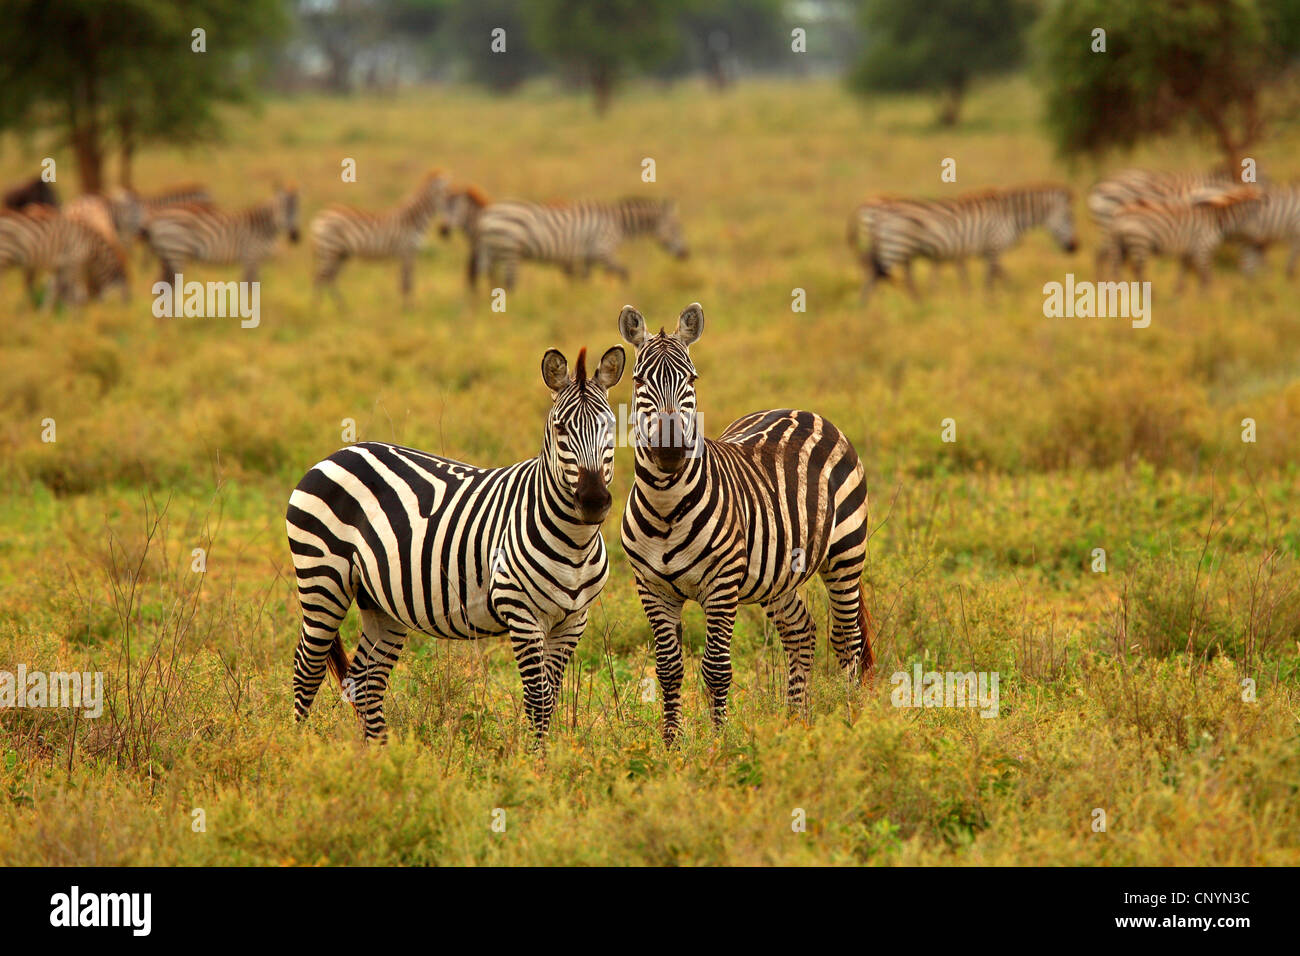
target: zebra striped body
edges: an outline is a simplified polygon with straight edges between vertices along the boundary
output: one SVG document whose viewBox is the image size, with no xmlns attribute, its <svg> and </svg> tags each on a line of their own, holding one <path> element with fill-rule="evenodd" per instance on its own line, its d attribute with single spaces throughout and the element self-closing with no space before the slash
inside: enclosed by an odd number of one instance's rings
<svg viewBox="0 0 1300 956">
<path fill-rule="evenodd" d="M 349 258 L 372 260 L 397 259 L 400 264 L 400 288 L 404 301 L 409 301 L 415 255 L 423 243 L 430 222 L 446 203 L 447 178 L 436 171 L 426 176 L 414 193 L 395 208 L 379 214 L 373 214 L 349 207 L 334 206 L 320 212 L 310 223 L 314 264 L 314 292 L 318 296 L 323 288 L 329 287 L 339 305 L 344 303 L 335 283 L 338 272 Z"/>
<path fill-rule="evenodd" d="M 715 442 L 698 435 L 694 383 L 696 374 L 687 349 L 702 330 L 703 312 L 695 303 L 682 313 L 676 333 L 648 336 L 644 318 L 629 305 L 620 316 L 620 331 L 638 349 L 634 372 L 637 430 L 635 481 L 623 516 L 622 544 L 636 576 L 637 590 L 654 635 L 657 674 L 664 700 L 664 736 L 670 743 L 679 731 L 682 664 L 682 608 L 687 599 L 697 601 L 706 612 L 707 634 L 702 670 L 717 723 L 725 719 L 731 676 L 730 645 L 738 605 L 759 604 L 779 631 L 789 661 L 787 695 L 791 708 L 803 708 L 817 629 L 797 590 L 819 574 L 827 586 L 833 617 L 831 642 L 841 667 L 864 674 L 872 667 L 869 618 L 860 586 L 867 541 L 867 496 L 863 468 L 852 445 L 834 425 L 814 413 L 787 409 L 758 412 L 734 421 Z"/>
<path fill-rule="evenodd" d="M 608 578 L 608 560 L 599 528 L 609 509 L 613 461 L 613 415 L 606 392 L 621 377 L 625 353 L 617 346 L 606 353 L 595 376 L 586 378 L 584 349 L 572 379 L 561 353 L 551 349 L 543 361 L 543 378 L 554 393 L 540 456 L 505 468 L 484 469 L 395 445 L 367 442 L 344 448 L 310 470 L 290 496 L 287 526 L 304 620 L 294 661 L 295 715 L 305 719 L 328 664 L 350 692 L 368 737 L 384 737 L 383 696 L 408 629 L 455 640 L 510 634 L 523 683 L 527 716 L 538 735 L 546 731 L 567 662 L 585 626 L 588 609 Z M 350 664 L 337 631 L 354 599 L 361 611 L 362 639 Z"/>
<path fill-rule="evenodd" d="M 510 200 L 489 205 L 478 217 L 469 273 L 472 284 L 478 274 L 485 274 L 495 280 L 499 274 L 507 290 L 513 288 L 519 260 L 555 263 L 571 276 L 587 277 L 593 264 L 626 279 L 627 271 L 615 256 L 623 239 L 645 235 L 653 236 L 669 253 L 683 260 L 690 254 L 682 235 L 674 201 L 632 198 L 611 203 L 583 202 L 551 206 Z"/>
<path fill-rule="evenodd" d="M 965 283 L 965 259 L 972 256 L 984 257 L 988 264 L 987 281 L 990 289 L 1001 272 L 999 256 L 1018 241 L 1023 231 L 1043 225 L 1067 252 L 1077 249 L 1069 190 L 1062 186 L 1046 185 L 980 192 L 946 200 L 878 200 L 858 207 L 859 228 L 850 228 L 850 241 L 858 246 L 865 276 L 861 299 L 867 300 L 876 281 L 901 267 L 908 292 L 917 295 L 910 268 L 913 259 L 920 257 L 937 263 L 950 261 L 955 263 Z"/>
<path fill-rule="evenodd" d="M 1203 198 L 1229 191 L 1239 185 L 1232 176 L 1221 172 L 1199 173 L 1177 173 L 1134 168 L 1121 171 L 1095 184 L 1088 193 L 1087 207 L 1100 232 L 1095 261 L 1099 272 L 1106 272 L 1120 261 L 1120 251 L 1113 233 L 1113 219 L 1122 208 L 1144 200 L 1152 201 Z"/>
<path fill-rule="evenodd" d="M 1259 202 L 1259 192 L 1253 187 L 1239 187 L 1226 193 L 1217 193 L 1193 202 L 1178 198 L 1161 201 L 1145 200 L 1122 207 L 1114 216 L 1111 225 L 1111 234 L 1121 263 L 1128 262 L 1137 280 L 1142 282 L 1146 261 L 1155 254 L 1179 258 L 1181 265 L 1175 292 L 1181 291 L 1188 271 L 1196 269 L 1203 289 L 1210 284 L 1212 257 L 1225 238 L 1245 228 Z"/>
<path fill-rule="evenodd" d="M 80 305 L 89 293 L 99 299 L 111 287 L 119 287 L 124 301 L 128 295 L 125 256 L 120 247 L 91 226 L 37 205 L 22 212 L 5 212 L 0 215 L 0 269 L 16 267 L 22 270 L 29 295 L 33 293 L 36 277 L 42 273 L 50 273 L 51 292 L 46 301 L 47 308 L 66 300 Z"/>
<path fill-rule="evenodd" d="M 296 190 L 278 190 L 270 202 L 238 212 L 226 212 L 199 205 L 169 206 L 149 216 L 143 228 L 148 244 L 161 263 L 161 281 L 170 283 L 186 262 L 193 261 L 220 264 L 243 264 L 245 281 L 255 281 L 261 263 L 272 253 L 279 234 L 287 233 L 291 242 L 298 242 L 297 210 L 298 202 Z"/>
<path fill-rule="evenodd" d="M 1243 254 L 1243 269 L 1251 273 L 1259 266 L 1264 250 L 1273 242 L 1287 242 L 1290 248 L 1286 271 L 1287 278 L 1294 278 L 1297 262 L 1300 258 L 1300 183 L 1286 186 L 1275 186 L 1260 190 L 1259 199 L 1241 225 L 1231 236 L 1246 243 L 1247 247 Z"/>
</svg>

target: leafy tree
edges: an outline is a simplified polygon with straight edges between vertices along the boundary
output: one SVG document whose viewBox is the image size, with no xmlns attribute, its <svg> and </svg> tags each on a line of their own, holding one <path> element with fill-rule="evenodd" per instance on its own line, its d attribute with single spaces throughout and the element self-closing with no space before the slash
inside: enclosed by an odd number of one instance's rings
<svg viewBox="0 0 1300 956">
<path fill-rule="evenodd" d="M 249 102 L 257 73 L 250 52 L 286 25 L 280 0 L 52 0 L 8 0 L 4 13 L 5 27 L 0 34 L 0 130 L 58 129 L 73 150 L 83 191 L 101 191 L 105 184 L 104 165 L 106 152 L 115 141 L 121 151 L 122 177 L 129 186 L 131 157 L 139 144 L 151 141 L 193 142 L 197 137 L 213 135 L 220 128 L 214 107 L 221 102 Z M 194 30 L 202 30 L 203 52 L 197 52 Z"/>
<path fill-rule="evenodd" d="M 528 5 L 531 35 L 538 48 L 561 67 L 578 75 L 592 87 L 597 111 L 603 113 L 607 108 L 616 85 L 635 69 L 648 69 L 672 56 L 679 40 L 675 19 L 683 8 L 683 0 L 533 0 Z"/>
<path fill-rule="evenodd" d="M 958 121 L 963 98 L 973 78 L 1005 72 L 1018 66 L 1024 58 L 1024 35 L 1036 11 L 1030 0 L 928 0 L 924 4 L 909 0 L 864 0 L 860 12 L 865 49 L 850 77 L 850 86 L 857 91 L 928 91 L 940 95 L 939 122 L 951 126 Z"/>
<path fill-rule="evenodd" d="M 679 54 L 661 65 L 655 73 L 667 77 L 679 76 L 688 69 L 702 69 L 712 84 L 720 89 L 730 85 L 741 66 L 757 68 L 774 63 L 793 64 L 790 54 L 790 38 L 784 17 L 782 0 L 688 0 L 678 18 L 678 29 L 685 41 Z"/>
<path fill-rule="evenodd" d="M 1130 148 L 1142 138 L 1167 134 L 1189 127 L 1210 133 L 1229 168 L 1239 170 L 1241 157 L 1262 136 L 1269 118 L 1261 94 L 1284 77 L 1300 46 L 1300 3 L 1295 0 L 1181 0 L 1177 4 L 1155 0 L 1070 0 L 1052 5 L 1038 31 L 1047 82 L 1047 115 L 1059 149 L 1064 153 L 1100 154 L 1114 148 Z M 1098 29 L 1104 30 L 1105 52 L 1100 51 Z"/>
</svg>

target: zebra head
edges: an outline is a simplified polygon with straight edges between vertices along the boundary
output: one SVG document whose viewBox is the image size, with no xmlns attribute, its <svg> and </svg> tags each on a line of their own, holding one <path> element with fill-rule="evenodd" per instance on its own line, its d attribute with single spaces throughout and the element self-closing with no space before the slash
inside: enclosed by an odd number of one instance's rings
<svg viewBox="0 0 1300 956">
<path fill-rule="evenodd" d="M 440 235 L 444 238 L 448 237 L 454 229 L 458 229 L 469 235 L 480 212 L 488 203 L 487 197 L 475 186 L 471 185 L 448 192 L 439 208 L 438 225 Z"/>
<path fill-rule="evenodd" d="M 543 463 L 561 490 L 571 497 L 573 511 L 581 523 L 599 525 L 608 514 L 612 500 L 609 490 L 613 475 L 615 417 L 608 400 L 608 390 L 622 378 L 626 354 L 621 346 L 614 346 L 604 353 L 594 375 L 586 377 L 586 348 L 580 351 L 574 373 L 570 376 L 566 357 L 556 349 L 550 349 L 544 354 L 541 366 L 543 380 L 553 393 L 552 406 L 548 415 L 543 448 Z"/>
<path fill-rule="evenodd" d="M 1055 189 L 1047 193 L 1043 226 L 1056 241 L 1064 251 L 1071 253 L 1077 251 L 1078 245 L 1072 210 L 1072 197 L 1069 191 L 1064 189 Z"/>
<path fill-rule="evenodd" d="M 298 210 L 299 206 L 297 189 L 292 185 L 276 188 L 272 206 L 276 230 L 286 232 L 290 241 L 295 244 L 299 241 Z"/>
<path fill-rule="evenodd" d="M 664 207 L 662 213 L 659 217 L 653 233 L 656 240 L 669 254 L 680 260 L 689 259 L 689 248 L 685 240 L 678 214 L 676 202 L 667 202 Z"/>
<path fill-rule="evenodd" d="M 662 330 L 654 336 L 649 335 L 644 317 L 632 306 L 625 306 L 618 317 L 621 335 L 635 348 L 633 409 L 637 457 L 646 460 L 653 469 L 665 476 L 674 477 L 682 471 L 688 454 L 694 455 L 698 440 L 695 383 L 698 375 L 689 355 L 689 347 L 701 336 L 704 317 L 700 303 L 692 303 L 680 315 L 677 328 L 671 335 Z"/>
</svg>

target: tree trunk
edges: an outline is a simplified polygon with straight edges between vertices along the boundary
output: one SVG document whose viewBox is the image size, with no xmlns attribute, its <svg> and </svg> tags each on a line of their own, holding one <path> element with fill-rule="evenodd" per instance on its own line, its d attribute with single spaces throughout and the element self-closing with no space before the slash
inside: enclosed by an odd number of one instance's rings
<svg viewBox="0 0 1300 956">
<path fill-rule="evenodd" d="M 70 141 L 74 152 L 82 191 L 89 193 L 101 193 L 103 185 L 103 155 L 95 107 L 93 98 L 79 90 L 74 92 L 69 108 Z"/>
<path fill-rule="evenodd" d="M 942 91 L 938 116 L 938 124 L 946 128 L 956 126 L 959 121 L 965 90 L 965 81 L 955 81 Z"/>
<path fill-rule="evenodd" d="M 595 110 L 597 114 L 602 116 L 607 113 L 613 93 L 613 80 L 612 71 L 603 67 L 597 67 L 593 69 L 592 80 Z"/>
<path fill-rule="evenodd" d="M 120 137 L 118 171 L 118 182 L 121 187 L 128 190 L 133 190 L 133 159 L 135 148 L 134 122 L 130 117 L 124 117 L 119 122 L 119 133 Z"/>
</svg>

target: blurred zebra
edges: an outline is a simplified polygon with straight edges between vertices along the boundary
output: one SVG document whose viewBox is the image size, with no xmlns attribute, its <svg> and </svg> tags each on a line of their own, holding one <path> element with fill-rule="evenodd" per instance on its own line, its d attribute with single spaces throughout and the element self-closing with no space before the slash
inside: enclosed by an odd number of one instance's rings
<svg viewBox="0 0 1300 956">
<path fill-rule="evenodd" d="M 476 262 L 475 247 L 477 240 L 478 223 L 483 210 L 490 205 L 490 199 L 482 190 L 472 184 L 453 190 L 449 194 L 443 218 L 439 225 L 440 233 L 445 237 L 457 228 L 465 235 L 469 248 L 467 259 L 467 276 L 470 287 L 474 286 L 476 278 Z"/>
<path fill-rule="evenodd" d="M 1284 186 L 1273 186 L 1259 190 L 1259 200 L 1239 229 L 1228 237 L 1243 241 L 1242 268 L 1250 275 L 1261 266 L 1264 251 L 1272 242 L 1287 242 L 1291 248 L 1286 268 L 1286 276 L 1293 279 L 1300 256 L 1300 182 Z"/>
<path fill-rule="evenodd" d="M 494 280 L 500 276 L 506 289 L 513 289 L 518 261 L 522 259 L 554 263 L 570 276 L 586 277 L 594 263 L 626 280 L 628 272 L 614 257 L 623 239 L 646 235 L 652 236 L 671 254 L 682 260 L 689 256 L 674 201 L 642 198 L 627 198 L 610 203 L 580 202 L 558 205 L 543 205 L 515 200 L 490 204 L 478 217 L 472 261 L 468 270 L 471 285 L 481 273 Z"/>
<path fill-rule="evenodd" d="M 120 245 L 106 237 L 95 227 L 60 214 L 45 206 L 28 206 L 24 211 L 0 211 L 0 270 L 16 267 L 22 271 L 28 296 L 34 300 L 36 278 L 43 273 L 49 273 L 49 291 L 45 300 L 46 309 L 65 301 L 80 305 L 89 295 L 99 299 L 114 286 L 119 289 L 123 302 L 128 296 L 126 257 Z"/>
<path fill-rule="evenodd" d="M 129 190 L 118 190 L 121 201 L 118 205 L 119 213 L 119 231 L 124 237 L 130 235 L 130 243 L 137 239 L 144 239 L 144 228 L 150 218 L 160 210 L 184 206 L 196 206 L 214 210 L 216 206 L 207 187 L 199 183 L 181 183 L 171 185 L 159 192 L 146 196 L 141 196 Z M 142 245 L 142 264 L 149 255 L 148 243 Z"/>
<path fill-rule="evenodd" d="M 664 699 L 664 737 L 671 744 L 680 727 L 680 690 L 682 679 L 682 609 L 687 600 L 697 601 L 705 611 L 707 635 L 702 669 L 716 723 L 725 719 L 732 673 L 730 646 L 738 604 L 759 604 L 780 633 L 788 661 L 787 698 L 792 709 L 802 709 L 816 638 L 816 626 L 798 590 L 819 574 L 828 589 L 832 620 L 830 640 L 840 666 L 864 678 L 873 666 L 870 620 L 861 584 L 868 535 L 868 500 L 863 468 L 849 440 L 829 421 L 811 412 L 787 409 L 757 412 L 734 421 L 716 441 L 705 438 L 698 431 L 694 366 L 688 349 L 701 335 L 704 317 L 698 302 L 682 311 L 675 333 L 650 334 L 643 316 L 629 305 L 619 315 L 620 332 L 634 348 L 635 477 L 622 522 L 622 544 L 636 577 L 637 591 L 654 635 L 657 675 Z"/>
<path fill-rule="evenodd" d="M 610 509 L 615 423 L 607 392 L 621 377 L 626 359 L 622 346 L 606 351 L 595 374 L 587 378 L 585 348 L 571 377 L 564 355 L 552 348 L 542 357 L 542 379 L 553 393 L 539 456 L 504 468 L 482 469 L 392 444 L 365 442 L 344 448 L 310 469 L 291 495 L 286 520 L 303 619 L 294 661 L 293 691 L 296 720 L 305 719 L 328 666 L 359 713 L 367 739 L 386 735 L 383 705 L 389 674 L 411 629 L 448 639 L 472 639 L 509 634 L 523 684 L 526 715 L 539 738 L 547 732 L 569 659 L 585 627 L 588 609 L 608 579 L 608 558 L 599 527 Z M 350 663 L 338 631 L 354 600 L 360 611 L 362 639 Z"/>
<path fill-rule="evenodd" d="M 314 265 L 313 294 L 318 299 L 323 289 L 328 287 L 340 308 L 345 304 L 335 280 L 344 263 L 350 258 L 369 260 L 395 259 L 399 261 L 399 285 L 404 305 L 409 305 L 415 255 L 423 243 L 431 219 L 443 209 L 447 200 L 447 177 L 439 170 L 428 173 L 413 193 L 392 209 L 376 214 L 345 206 L 331 206 L 316 215 L 310 225 Z"/>
<path fill-rule="evenodd" d="M 901 265 L 906 288 L 914 297 L 918 295 L 911 273 L 911 260 L 920 257 L 936 262 L 954 261 L 964 283 L 968 282 L 964 260 L 970 256 L 981 256 L 988 262 L 987 283 L 990 289 L 1002 272 L 998 257 L 1017 242 L 1024 231 L 1039 226 L 1046 228 L 1064 250 L 1072 253 L 1077 247 L 1070 192 L 1065 186 L 1045 184 L 1003 189 L 992 189 L 943 200 L 877 199 L 858 208 L 858 229 L 850 228 L 850 240 L 858 245 L 865 275 L 861 298 L 865 303 L 878 279 L 889 277 L 894 269 Z"/>
<path fill-rule="evenodd" d="M 1120 208 L 1111 220 L 1111 236 L 1117 250 L 1120 264 L 1128 263 L 1137 281 L 1142 281 L 1146 262 L 1153 254 L 1177 257 L 1181 264 L 1174 294 L 1181 292 L 1187 272 L 1195 268 L 1203 290 L 1210 282 L 1212 257 L 1225 238 L 1246 228 L 1259 203 L 1260 190 L 1252 186 L 1242 186 L 1226 192 L 1218 192 L 1190 201 L 1179 198 L 1160 200 L 1141 200 Z"/>
<path fill-rule="evenodd" d="M 35 176 L 5 190 L 2 198 L 4 208 L 17 211 L 33 205 L 46 206 L 56 209 L 60 206 L 57 191 L 54 186 L 39 176 Z"/>
<path fill-rule="evenodd" d="M 1100 230 L 1094 265 L 1100 275 L 1108 275 L 1120 262 L 1120 253 L 1112 233 L 1112 221 L 1120 209 L 1142 200 L 1165 200 L 1199 198 L 1226 192 L 1242 184 L 1224 170 L 1205 173 L 1183 173 L 1131 168 L 1116 173 L 1096 183 L 1090 188 L 1086 202 L 1091 217 Z"/>
<path fill-rule="evenodd" d="M 287 233 L 291 242 L 298 242 L 298 195 L 293 187 L 277 189 L 271 201 L 242 211 L 226 212 L 198 204 L 165 207 L 149 216 L 142 228 L 150 248 L 161 264 L 160 281 L 169 283 L 187 261 L 223 264 L 242 263 L 244 281 L 256 281 L 261 262 L 270 255 L 280 233 Z"/>
</svg>

